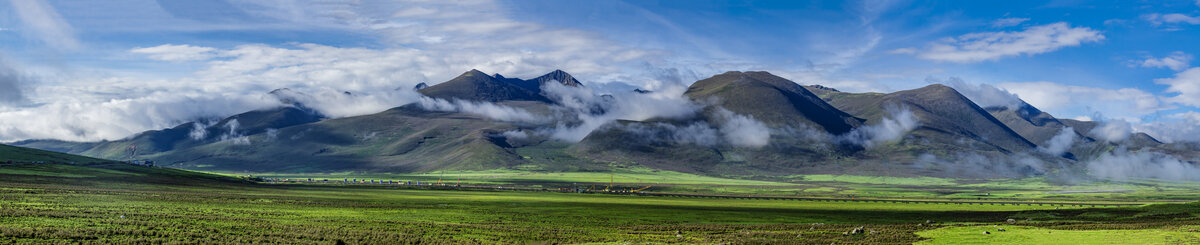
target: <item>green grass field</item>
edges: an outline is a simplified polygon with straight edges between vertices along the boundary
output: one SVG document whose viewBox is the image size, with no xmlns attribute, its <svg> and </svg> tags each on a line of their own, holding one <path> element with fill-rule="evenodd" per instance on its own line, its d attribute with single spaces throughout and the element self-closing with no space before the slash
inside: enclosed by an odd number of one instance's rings
<svg viewBox="0 0 1200 245">
<path fill-rule="evenodd" d="M 767 196 L 846 197 L 905 199 L 1024 201 L 1068 202 L 1073 201 L 1102 202 L 1182 202 L 1200 199 L 1200 182 L 1112 181 L 1100 181 L 1069 183 L 1053 183 L 1043 178 L 1003 179 L 984 180 L 976 179 L 954 179 L 927 177 L 893 177 L 838 175 L 797 175 L 771 179 L 754 180 L 716 177 L 641 168 L 629 168 L 610 172 L 540 172 L 509 170 L 471 171 L 452 171 L 412 174 L 355 173 L 278 174 L 262 173 L 254 176 L 284 179 L 323 180 L 362 179 L 408 181 L 427 183 L 474 184 L 543 188 L 574 187 L 601 189 L 611 183 L 623 189 L 637 189 L 649 186 L 645 191 L 702 194 L 741 194 Z M 226 173 L 232 177 L 246 173 Z"/>
<path fill-rule="evenodd" d="M 724 243 L 728 244 L 851 243 L 951 243 L 974 242 L 1054 243 L 1056 238 L 1087 237 L 1068 240 L 1089 243 L 1107 243 L 1105 237 L 1169 243 L 1198 243 L 1194 230 L 1200 223 L 1200 204 L 1165 204 L 1140 207 L 1087 209 L 1040 206 L 876 203 L 659 197 L 541 192 L 415 189 L 401 186 L 275 184 L 259 184 L 230 177 L 180 170 L 117 165 L 76 166 L 64 165 L 0 165 L 0 243 L 267 243 L 322 244 L 473 243 Z M 979 234 L 994 224 L 1009 228 L 1008 233 Z M 697 186 L 713 179 L 681 175 L 680 181 L 693 181 Z M 543 173 L 543 177 L 569 181 L 574 176 Z M 865 233 L 842 235 L 861 225 Z M 1061 234 L 1041 236 L 1042 231 Z M 773 184 L 780 187 L 805 184 Z M 750 181 L 742 184 L 757 185 L 762 183 Z"/>
</svg>

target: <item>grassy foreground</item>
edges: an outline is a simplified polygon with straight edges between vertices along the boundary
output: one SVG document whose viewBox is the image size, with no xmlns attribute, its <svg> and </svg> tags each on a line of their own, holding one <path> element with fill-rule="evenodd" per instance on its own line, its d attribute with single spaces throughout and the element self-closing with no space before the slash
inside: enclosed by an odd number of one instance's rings
<svg viewBox="0 0 1200 245">
<path fill-rule="evenodd" d="M 215 243 L 370 244 L 434 243 L 457 244 L 486 243 L 718 243 L 783 244 L 876 243 L 901 244 L 918 242 L 939 243 L 985 242 L 1044 243 L 1055 237 L 1086 236 L 1094 239 L 1070 241 L 1106 243 L 1103 237 L 1133 237 L 1156 243 L 1200 243 L 1194 230 L 1200 223 L 1200 204 L 1165 204 L 1131 208 L 1059 209 L 1049 206 L 1026 206 L 833 202 L 652 197 L 563 193 L 439 190 L 357 185 L 271 185 L 246 182 L 233 178 L 188 171 L 113 164 L 90 166 L 50 165 L 0 165 L 0 243 L 93 243 L 116 244 L 145 243 Z M 992 224 L 1010 228 L 1006 233 L 981 234 L 980 230 L 993 229 Z M 863 233 L 843 235 L 857 227 L 863 227 Z M 1040 236 L 1043 230 L 1063 236 Z"/>
</svg>

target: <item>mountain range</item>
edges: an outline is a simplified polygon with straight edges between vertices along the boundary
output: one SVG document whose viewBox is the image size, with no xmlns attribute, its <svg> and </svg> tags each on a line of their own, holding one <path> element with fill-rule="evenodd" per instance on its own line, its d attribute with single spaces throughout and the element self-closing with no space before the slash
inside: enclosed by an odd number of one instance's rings
<svg viewBox="0 0 1200 245">
<path fill-rule="evenodd" d="M 1116 150 L 1161 152 L 1195 164 L 1197 152 L 1191 143 L 1165 144 L 1144 133 L 1133 133 L 1125 139 L 1113 142 L 1096 130 L 1103 123 L 1057 118 L 1024 102 L 1020 107 L 981 107 L 951 87 L 938 84 L 890 93 L 849 93 L 818 85 L 804 86 L 764 71 L 728 72 L 692 83 L 681 95 L 639 89 L 618 94 L 597 94 L 571 75 L 560 70 L 526 80 L 472 70 L 443 83 L 410 87 L 422 96 L 415 102 L 370 115 L 330 118 L 301 103 L 303 94 L 283 88 L 266 94 L 280 100 L 278 108 L 251 111 L 208 122 L 189 122 L 167 129 L 146 131 L 120 140 L 96 142 L 70 142 L 54 140 L 25 140 L 13 145 L 115 160 L 151 159 L 165 166 L 199 170 L 234 172 L 424 172 L 444 170 L 514 169 L 540 171 L 601 171 L 616 168 L 638 167 L 724 176 L 778 176 L 815 173 L 979 177 L 1023 176 L 1088 171 L 1080 165 Z M 676 98 L 694 111 L 637 118 L 613 114 L 638 95 Z M 558 138 L 555 130 L 578 128 L 595 123 L 597 118 L 609 118 L 577 140 Z"/>
</svg>

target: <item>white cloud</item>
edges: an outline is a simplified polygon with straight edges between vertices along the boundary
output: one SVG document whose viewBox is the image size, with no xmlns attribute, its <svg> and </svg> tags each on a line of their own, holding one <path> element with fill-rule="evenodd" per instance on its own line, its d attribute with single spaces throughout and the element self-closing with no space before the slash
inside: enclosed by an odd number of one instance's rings
<svg viewBox="0 0 1200 245">
<path fill-rule="evenodd" d="M 767 145 L 769 142 L 771 130 L 763 123 L 754 119 L 752 116 L 740 115 L 720 107 L 717 111 L 717 115 L 720 121 L 720 131 L 724 139 L 730 144 L 736 146 L 757 148 Z"/>
<path fill-rule="evenodd" d="M 965 63 L 994 60 L 1009 56 L 1032 55 L 1050 52 L 1066 47 L 1078 46 L 1084 43 L 1097 42 L 1106 38 L 1099 31 L 1084 27 L 1072 27 L 1064 22 L 1030 27 L 1022 31 L 1016 32 L 991 32 L 971 33 L 952 38 L 948 38 L 932 43 L 917 53 L 917 57 L 930 60 Z"/>
<path fill-rule="evenodd" d="M 1049 154 L 1058 156 L 1070 150 L 1076 139 L 1074 129 L 1070 127 L 1063 127 L 1055 136 L 1038 146 L 1038 150 Z"/>
<path fill-rule="evenodd" d="M 1177 24 L 1182 23 L 1194 25 L 1200 24 L 1200 16 L 1195 16 L 1195 17 L 1177 13 L 1165 14 L 1160 14 L 1155 13 L 1151 14 L 1143 15 L 1142 18 L 1148 21 L 1155 25 L 1170 24 Z"/>
<path fill-rule="evenodd" d="M 1158 84 L 1168 85 L 1166 92 L 1173 93 L 1178 93 L 1178 95 L 1167 98 L 1166 101 L 1172 102 L 1195 107 L 1200 107 L 1200 67 L 1188 69 L 1178 73 L 1172 78 L 1155 79 L 1154 82 Z"/>
<path fill-rule="evenodd" d="M 1200 168 L 1196 165 L 1165 154 L 1147 151 L 1131 152 L 1123 148 L 1119 148 L 1112 151 L 1104 153 L 1098 158 L 1086 163 L 1089 174 L 1098 177 L 1122 180 L 1129 179 L 1189 180 L 1200 180 Z"/>
<path fill-rule="evenodd" d="M 1003 19 L 998 19 L 992 22 L 992 27 L 994 27 L 998 28 L 1016 26 L 1029 20 L 1031 20 L 1028 18 L 1001 18 Z"/>
<path fill-rule="evenodd" d="M 148 55 L 149 58 L 157 60 L 176 62 L 206 60 L 213 58 L 217 55 L 215 48 L 186 45 L 177 45 L 166 44 L 157 46 L 142 48 L 135 48 L 130 50 L 131 53 L 142 54 Z"/>
<path fill-rule="evenodd" d="M 885 108 L 886 116 L 877 124 L 860 127 L 844 135 L 838 136 L 837 140 L 863 146 L 868 149 L 881 144 L 897 141 L 919 126 L 919 120 L 912 111 L 907 108 L 888 104 Z"/>
<path fill-rule="evenodd" d="M 1003 89 L 987 84 L 969 84 L 957 77 L 951 77 L 945 80 L 939 80 L 932 78 L 927 78 L 926 82 L 941 83 L 951 87 L 981 107 L 1005 107 L 1009 109 L 1015 109 L 1019 108 L 1025 104 L 1017 95 Z"/>
<path fill-rule="evenodd" d="M 1056 116 L 1065 117 L 1073 117 L 1083 115 L 1090 115 L 1095 112 L 1100 112 L 1107 116 L 1129 120 L 1135 120 L 1139 117 L 1152 114 L 1158 111 L 1171 108 L 1171 106 L 1161 101 L 1159 97 L 1151 93 L 1133 88 L 1108 89 L 1068 85 L 1050 82 L 1010 82 L 997 84 L 996 86 L 1015 94 L 1031 105 Z"/>
<path fill-rule="evenodd" d="M 47 2 L 42 0 L 26 0 L 22 1 L 8 1 L 12 5 L 18 17 L 27 28 L 26 30 L 32 32 L 31 34 L 45 43 L 56 48 L 71 50 L 78 49 L 80 44 L 70 24 L 66 22 L 56 9 Z"/>
<path fill-rule="evenodd" d="M 588 87 L 570 87 L 555 83 L 548 83 L 542 87 L 545 94 L 576 115 L 577 123 L 559 123 L 547 132 L 554 139 L 570 142 L 577 142 L 581 140 L 594 130 L 617 120 L 628 120 L 641 121 L 653 118 L 675 119 L 694 116 L 703 106 L 695 103 L 683 95 L 688 86 L 672 81 L 664 81 L 660 83 L 653 83 L 652 92 L 644 94 L 630 91 L 621 91 L 610 94 L 611 99 L 606 99 Z M 603 108 L 603 113 L 592 113 L 595 108 Z M 682 128 L 691 130 L 696 129 L 697 124 Z M 716 140 L 705 144 L 716 144 Z"/>
<path fill-rule="evenodd" d="M 1193 56 L 1189 54 L 1179 51 L 1177 51 L 1166 57 L 1158 58 L 1150 57 L 1140 63 L 1140 67 L 1161 68 L 1168 68 L 1175 71 L 1180 71 L 1186 69 L 1190 66 L 1190 62 L 1193 58 Z"/>
<path fill-rule="evenodd" d="M 1118 143 L 1127 140 L 1133 132 L 1133 129 L 1131 124 L 1123 120 L 1114 119 L 1102 122 L 1096 127 L 1091 130 L 1088 135 L 1095 137 L 1098 139 L 1113 143 Z"/>
<path fill-rule="evenodd" d="M 1166 142 L 1179 142 L 1183 141 L 1194 142 L 1200 142 L 1200 112 L 1191 111 L 1179 113 L 1169 115 L 1159 120 L 1138 125 L 1134 125 L 1137 131 L 1144 132 L 1161 141 Z"/>
<path fill-rule="evenodd" d="M 418 1 L 405 4 L 383 3 L 314 3 L 276 4 L 232 3 L 251 16 L 262 16 L 280 21 L 274 24 L 253 24 L 243 28 L 226 23 L 188 24 L 152 16 L 164 22 L 148 28 L 179 31 L 281 29 L 314 29 L 346 31 L 381 38 L 382 46 L 374 48 L 339 47 L 302 43 L 278 45 L 250 44 L 227 48 L 213 48 L 184 43 L 165 44 L 128 50 L 154 60 L 173 61 L 201 61 L 202 67 L 191 75 L 165 79 L 114 76 L 111 72 L 58 73 L 46 72 L 33 77 L 47 82 L 25 93 L 33 107 L 0 109 L 0 141 L 42 138 L 89 141 L 119 139 L 141 131 L 168 127 L 202 118 L 220 117 L 278 105 L 266 92 L 279 88 L 289 88 L 310 95 L 304 104 L 328 116 L 339 117 L 367 114 L 418 101 L 420 97 L 408 90 L 421 81 L 432 85 L 471 69 L 479 69 L 514 77 L 532 77 L 556 69 L 563 69 L 591 82 L 611 81 L 614 74 L 636 70 L 658 61 L 660 51 L 630 48 L 587 32 L 523 22 L 509 18 L 503 7 L 492 1 Z M 63 37 L 49 39 L 74 42 L 67 25 L 42 2 L 14 1 L 19 5 L 47 10 L 34 17 L 56 21 L 31 23 L 52 23 Z M 48 122 L 41 123 L 24 120 L 35 114 Z M 484 110 L 490 108 L 462 104 L 455 107 Z M 175 29 L 168 29 L 174 24 L 185 24 Z M 84 3 L 64 3 L 73 7 Z"/>
<path fill-rule="evenodd" d="M 479 102 L 467 101 L 456 99 L 452 100 L 448 100 L 426 97 L 421 97 L 418 103 L 423 109 L 434 111 L 452 111 L 478 115 L 486 117 L 494 120 L 510 122 L 541 123 L 548 122 L 549 118 L 534 114 L 519 108 L 511 107 L 484 102 Z"/>
</svg>

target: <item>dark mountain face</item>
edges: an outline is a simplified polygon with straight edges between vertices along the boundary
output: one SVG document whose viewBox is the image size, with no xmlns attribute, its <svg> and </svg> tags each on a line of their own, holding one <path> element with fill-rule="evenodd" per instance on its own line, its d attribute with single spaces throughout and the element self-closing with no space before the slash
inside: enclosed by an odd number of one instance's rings
<svg viewBox="0 0 1200 245">
<path fill-rule="evenodd" d="M 495 102 L 507 100 L 542 101 L 547 102 L 551 101 L 533 90 L 514 82 L 510 79 L 498 78 L 487 75 L 477 70 L 471 70 L 446 82 L 425 88 L 417 91 L 429 97 L 443 99 L 458 99 L 462 100 Z"/>
<path fill-rule="evenodd" d="M 1018 108 L 994 107 L 987 108 L 988 112 L 1014 131 L 1034 143 L 1040 145 L 1044 145 L 1049 140 L 1059 134 L 1062 129 L 1068 126 L 1055 117 L 1032 106 L 1026 103 Z M 1076 132 L 1071 132 L 1076 134 L 1077 139 L 1088 142 L 1094 141 L 1092 139 Z"/>
<path fill-rule="evenodd" d="M 1139 132 L 1134 132 L 1125 143 L 1127 145 L 1139 149 L 1146 147 L 1158 147 L 1164 145 L 1164 143 L 1147 134 Z M 1092 121 L 1085 121 L 1070 119 L 1060 119 L 1064 124 L 1070 126 L 1076 130 L 1076 132 L 1090 138 L 1096 138 L 1096 136 L 1092 135 L 1091 131 L 1100 126 L 1100 123 Z"/>
<path fill-rule="evenodd" d="M 712 101 L 717 105 L 736 113 L 751 116 L 769 125 L 777 127 L 789 126 L 799 123 L 835 134 L 843 134 L 860 125 L 862 121 L 835 108 L 801 86 L 789 80 L 764 72 L 734 72 L 720 74 L 697 82 L 690 86 L 685 95 L 692 99 L 706 103 Z"/>
<path fill-rule="evenodd" d="M 578 81 L 571 75 L 561 70 L 556 70 L 549 73 L 530 80 L 534 81 L 539 85 L 551 82 L 557 82 L 563 85 L 567 86 L 580 87 L 584 85 Z"/>
<path fill-rule="evenodd" d="M 1034 149 L 1035 145 L 1009 128 L 989 113 L 950 87 L 936 84 L 917 89 L 901 91 L 887 94 L 871 93 L 858 94 L 838 92 L 834 90 L 820 89 L 821 97 L 836 107 L 851 114 L 868 120 L 868 124 L 881 120 L 885 115 L 884 107 L 895 106 L 911 110 L 918 119 L 920 126 L 915 133 L 927 136 L 931 139 L 951 145 L 959 139 L 964 138 L 986 143 L 1006 152 L 1022 152 Z"/>
<path fill-rule="evenodd" d="M 459 99 L 463 100 L 495 102 L 504 101 L 537 101 L 550 103 L 554 102 L 542 93 L 541 86 L 547 82 L 556 81 L 567 86 L 584 86 L 570 75 L 560 69 L 534 79 L 526 80 L 504 77 L 498 74 L 491 76 L 485 74 L 477 70 L 472 70 L 446 82 L 418 90 L 418 92 L 430 97 L 444 99 Z"/>
</svg>

